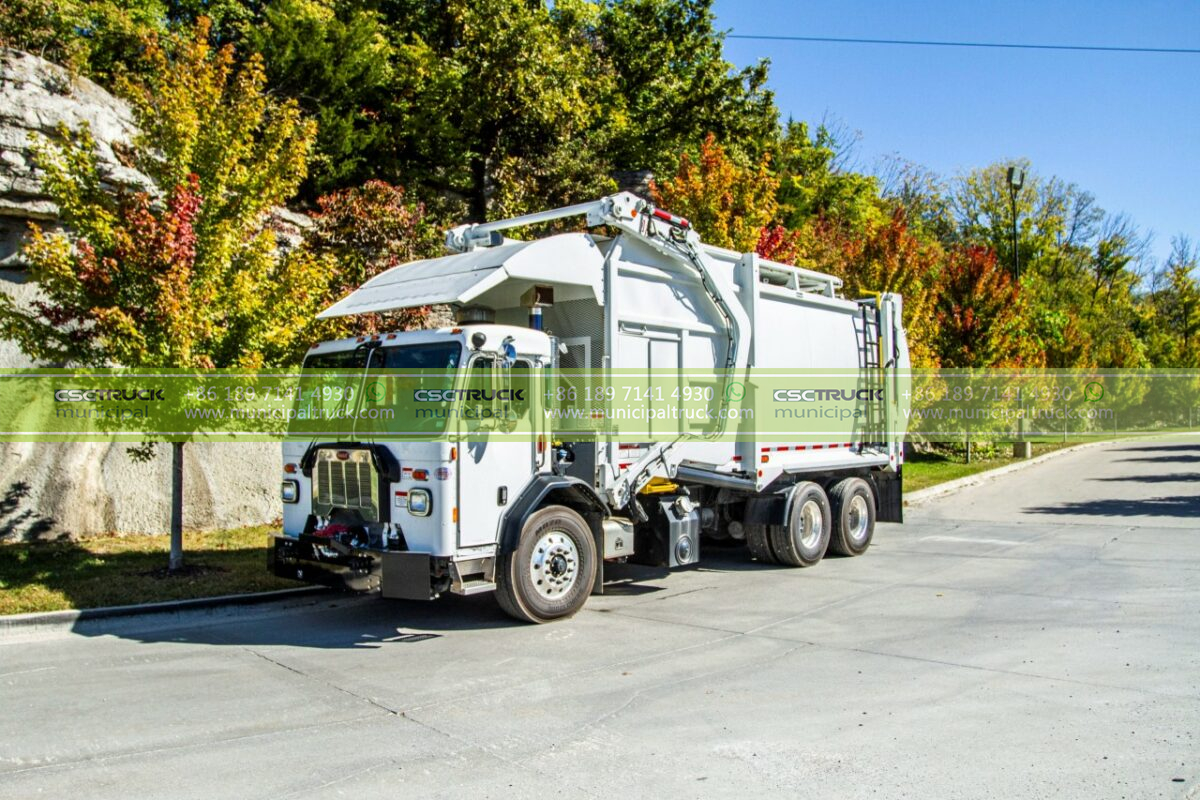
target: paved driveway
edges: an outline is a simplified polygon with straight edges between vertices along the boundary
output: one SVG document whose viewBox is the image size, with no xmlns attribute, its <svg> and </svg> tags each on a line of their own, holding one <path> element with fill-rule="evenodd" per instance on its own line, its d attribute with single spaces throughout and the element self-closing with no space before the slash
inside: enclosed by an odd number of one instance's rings
<svg viewBox="0 0 1200 800">
<path fill-rule="evenodd" d="M 0 643 L 0 797 L 517 797 L 1107 798 L 1200 797 L 1200 445 L 1163 439 L 1077 451 L 912 509 L 905 526 L 880 525 L 875 547 L 862 559 L 830 559 L 807 571 L 759 567 L 739 551 L 707 552 L 705 568 L 664 576 L 648 571 L 596 598 L 572 621 L 539 627 L 511 624 L 486 597 L 452 598 L 433 604 L 325 597 L 275 608 L 196 618 L 187 628 L 147 628 L 145 622 Z"/>
</svg>

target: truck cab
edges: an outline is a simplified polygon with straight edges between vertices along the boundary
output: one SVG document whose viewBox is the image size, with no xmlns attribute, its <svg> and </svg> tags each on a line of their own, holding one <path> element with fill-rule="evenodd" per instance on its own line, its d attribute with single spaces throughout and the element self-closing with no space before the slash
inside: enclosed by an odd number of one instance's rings
<svg viewBox="0 0 1200 800">
<path fill-rule="evenodd" d="M 467 324 L 460 327 L 382 334 L 320 343 L 309 350 L 304 361 L 305 385 L 326 391 L 326 408 L 336 406 L 340 415 L 329 438 L 316 431 L 283 443 L 283 539 L 275 548 L 275 572 L 310 581 L 324 582 L 360 590 L 381 589 L 390 596 L 428 599 L 448 590 L 466 594 L 494 588 L 494 559 L 501 518 L 535 475 L 552 473 L 550 441 L 541 409 L 545 393 L 540 389 L 546 369 L 552 365 L 551 338 L 539 330 L 509 325 Z M 383 567 L 401 564 L 393 576 Z"/>
</svg>

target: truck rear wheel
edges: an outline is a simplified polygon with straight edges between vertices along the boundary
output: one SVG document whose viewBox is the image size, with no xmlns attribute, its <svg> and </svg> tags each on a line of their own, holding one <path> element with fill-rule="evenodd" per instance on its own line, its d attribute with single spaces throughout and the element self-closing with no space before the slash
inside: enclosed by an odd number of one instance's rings
<svg viewBox="0 0 1200 800">
<path fill-rule="evenodd" d="M 806 567 L 817 563 L 825 554 L 830 542 L 832 515 L 829 500 L 824 491 L 818 484 L 807 482 L 798 484 L 792 489 L 790 510 L 785 525 L 769 525 L 771 548 L 779 562 L 791 566 Z"/>
<path fill-rule="evenodd" d="M 868 548 L 872 540 L 876 518 L 875 497 L 869 484 L 861 478 L 846 478 L 834 485 L 829 494 L 833 515 L 833 534 L 829 546 L 833 552 L 847 556 L 862 555 Z"/>
<path fill-rule="evenodd" d="M 580 515 L 571 509 L 563 506 L 549 506 L 534 513 L 526 520 L 515 548 L 501 555 L 498 571 L 497 600 L 504 611 L 518 620 L 540 623 L 571 616 L 581 608 L 592 590 L 597 566 L 597 556 L 592 531 Z"/>
</svg>

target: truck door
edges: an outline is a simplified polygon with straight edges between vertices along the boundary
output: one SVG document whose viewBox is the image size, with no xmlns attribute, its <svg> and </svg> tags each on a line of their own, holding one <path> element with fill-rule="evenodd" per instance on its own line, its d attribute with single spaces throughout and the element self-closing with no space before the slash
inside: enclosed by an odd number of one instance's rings
<svg viewBox="0 0 1200 800">
<path fill-rule="evenodd" d="M 503 400 L 499 401 L 465 399 L 461 406 L 456 474 L 458 499 L 458 545 L 462 548 L 496 543 L 499 520 L 506 507 L 523 489 L 533 470 L 537 446 L 528 433 L 505 435 L 505 425 L 496 423 L 495 414 L 506 409 L 518 415 L 529 416 L 530 394 L 524 394 L 524 401 Z M 500 365 L 491 354 L 478 354 L 469 362 L 467 388 L 493 392 L 501 388 Z M 506 383 L 513 388 L 522 388 L 530 382 L 531 363 L 519 358 L 511 368 L 513 375 Z M 528 431 L 526 425 L 516 430 Z"/>
</svg>

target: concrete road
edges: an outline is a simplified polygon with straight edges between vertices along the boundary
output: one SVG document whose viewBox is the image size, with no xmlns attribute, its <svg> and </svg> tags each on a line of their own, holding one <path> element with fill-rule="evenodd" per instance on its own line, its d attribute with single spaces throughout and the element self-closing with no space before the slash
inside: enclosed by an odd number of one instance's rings
<svg viewBox="0 0 1200 800">
<path fill-rule="evenodd" d="M 612 588 L 572 621 L 539 627 L 513 625 L 484 597 L 425 604 L 328 597 L 282 608 L 198 619 L 190 628 L 150 629 L 145 622 L 0 643 L 0 797 L 108 798 L 463 797 L 1114 798 L 1200 798 L 1200 444 L 1161 440 L 1081 450 L 910 510 L 908 524 L 880 526 L 874 548 L 862 559 L 829 559 L 807 571 L 760 567 L 738 550 L 712 553 L 704 568 L 663 577 L 651 572 Z"/>
</svg>

